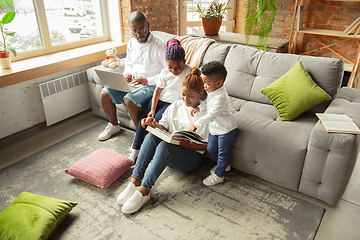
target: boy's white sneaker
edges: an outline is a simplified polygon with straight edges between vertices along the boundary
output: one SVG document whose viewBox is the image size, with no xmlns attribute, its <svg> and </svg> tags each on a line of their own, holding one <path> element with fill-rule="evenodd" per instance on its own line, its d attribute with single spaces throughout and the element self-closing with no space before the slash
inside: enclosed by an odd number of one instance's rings
<svg viewBox="0 0 360 240">
<path fill-rule="evenodd" d="M 136 189 L 137 189 L 133 183 L 129 182 L 127 186 L 119 195 L 116 200 L 118 204 L 123 205 L 134 193 Z"/>
<path fill-rule="evenodd" d="M 113 125 L 113 124 L 109 122 L 107 126 L 104 131 L 101 132 L 98 137 L 99 140 L 102 141 L 109 139 L 112 135 L 120 131 L 121 130 L 121 126 L 117 125 Z"/>
<path fill-rule="evenodd" d="M 211 186 L 215 185 L 224 181 L 224 177 L 218 177 L 215 173 L 211 173 L 208 177 L 203 180 L 203 184 L 207 186 Z"/>
<path fill-rule="evenodd" d="M 122 207 L 121 209 L 123 213 L 128 214 L 134 213 L 135 212 L 139 210 L 150 198 L 150 192 L 148 195 L 144 196 L 143 195 L 140 191 L 135 191 L 133 195 L 128 199 Z"/>
<path fill-rule="evenodd" d="M 226 172 L 230 171 L 231 169 L 231 167 L 229 163 L 228 163 L 226 168 L 225 171 Z M 210 171 L 210 173 L 214 173 L 217 166 L 216 164 Z"/>
</svg>

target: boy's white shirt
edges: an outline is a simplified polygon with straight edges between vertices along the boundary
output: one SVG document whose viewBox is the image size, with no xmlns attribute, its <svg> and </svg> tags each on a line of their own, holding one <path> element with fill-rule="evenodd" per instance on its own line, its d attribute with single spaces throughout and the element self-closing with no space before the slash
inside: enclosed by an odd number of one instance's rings
<svg viewBox="0 0 360 240">
<path fill-rule="evenodd" d="M 191 66 L 187 64 L 185 64 L 183 70 L 179 75 L 175 75 L 169 71 L 167 67 L 162 70 L 158 77 L 156 82 L 156 86 L 163 89 L 160 95 L 160 100 L 164 102 L 171 103 L 177 100 L 181 100 L 181 85 L 185 76 L 189 74 L 191 70 Z"/>
<path fill-rule="evenodd" d="M 175 131 L 184 130 L 188 130 L 196 120 L 205 115 L 205 112 L 195 114 L 195 117 L 192 117 L 190 114 L 192 107 L 187 107 L 183 100 L 177 100 L 167 107 L 160 120 L 159 123 L 165 127 L 171 133 Z M 196 132 L 198 134 L 206 141 L 208 140 L 209 132 L 207 125 L 199 128 Z"/>
<path fill-rule="evenodd" d="M 123 74 L 132 74 L 136 77 L 146 77 L 149 85 L 153 85 L 156 83 L 156 79 L 161 71 L 166 67 L 165 60 L 166 43 L 160 38 L 150 33 L 147 42 L 139 43 L 134 37 L 129 40 L 127 44 L 127 50 L 126 55 L 125 66 Z"/>
<path fill-rule="evenodd" d="M 222 86 L 215 91 L 208 93 L 207 98 L 199 107 L 200 109 L 200 113 L 204 112 L 205 108 L 207 113 L 203 116 L 198 119 L 194 124 L 195 127 L 198 128 L 209 125 L 209 130 L 212 135 L 220 135 L 225 134 L 237 128 L 236 120 L 232 113 L 230 104 L 230 100 L 227 92 L 224 86 Z M 196 112 L 195 116 L 198 114 Z"/>
</svg>

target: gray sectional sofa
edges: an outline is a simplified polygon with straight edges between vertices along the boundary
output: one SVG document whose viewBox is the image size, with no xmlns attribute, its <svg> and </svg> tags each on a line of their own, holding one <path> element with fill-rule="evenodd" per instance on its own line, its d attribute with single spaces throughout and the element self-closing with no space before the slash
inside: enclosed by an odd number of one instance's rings
<svg viewBox="0 0 360 240">
<path fill-rule="evenodd" d="M 253 48 L 235 44 L 212 43 L 208 48 L 201 63 L 217 60 L 222 61 L 229 72 L 225 84 L 231 100 L 238 126 L 238 135 L 231 152 L 230 163 L 232 167 L 243 172 L 257 176 L 265 180 L 291 190 L 297 191 L 321 200 L 333 205 L 339 201 L 345 190 L 358 157 L 360 136 L 351 134 L 327 133 L 314 113 L 321 112 L 346 114 L 353 119 L 356 124 L 360 127 L 360 90 L 345 87 L 341 88 L 344 65 L 342 60 L 337 59 L 266 52 Z M 307 111 L 292 121 L 281 121 L 277 110 L 269 100 L 259 90 L 265 87 L 286 73 L 299 59 L 315 82 L 325 90 L 334 100 L 322 103 Z M 100 104 L 99 95 L 102 88 L 93 68 L 87 70 L 92 104 L 92 111 L 96 115 L 106 118 Z M 135 127 L 124 105 L 117 105 L 117 114 L 121 125 L 135 130 Z M 176 36 L 161 32 L 152 32 L 165 40 Z"/>
</svg>

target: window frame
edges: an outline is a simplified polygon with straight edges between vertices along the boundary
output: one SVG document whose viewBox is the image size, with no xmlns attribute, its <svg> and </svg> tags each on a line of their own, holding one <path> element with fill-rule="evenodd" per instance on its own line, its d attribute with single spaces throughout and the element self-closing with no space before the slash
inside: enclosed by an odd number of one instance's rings
<svg viewBox="0 0 360 240">
<path fill-rule="evenodd" d="M 198 21 L 188 21 L 187 18 L 187 1 L 194 2 L 193 0 L 179 0 L 179 32 L 180 36 L 188 35 L 187 34 L 187 27 L 202 27 L 202 21 L 200 17 Z M 225 26 L 226 28 L 226 32 L 233 32 L 235 25 L 236 0 L 229 0 L 229 5 L 230 9 L 228 11 L 227 16 L 227 20 L 223 20 L 221 26 Z"/>
<path fill-rule="evenodd" d="M 85 40 L 81 40 L 73 42 L 52 46 L 51 43 L 49 28 L 47 22 L 46 14 L 44 5 L 43 0 L 33 0 L 34 7 L 35 13 L 37 16 L 39 28 L 40 37 L 43 43 L 43 48 L 39 49 L 26 51 L 18 53 L 16 57 L 11 54 L 11 61 L 14 62 L 21 60 L 40 56 L 48 54 L 54 53 L 85 46 L 110 40 L 109 20 L 108 9 L 111 9 L 107 0 L 100 0 L 101 10 L 103 16 L 103 25 L 104 35 Z"/>
</svg>

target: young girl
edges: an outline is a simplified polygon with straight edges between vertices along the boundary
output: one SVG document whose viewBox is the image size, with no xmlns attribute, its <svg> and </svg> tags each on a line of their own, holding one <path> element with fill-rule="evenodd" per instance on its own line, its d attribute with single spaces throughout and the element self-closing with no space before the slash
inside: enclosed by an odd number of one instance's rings
<svg viewBox="0 0 360 240">
<path fill-rule="evenodd" d="M 166 60 L 167 68 L 163 69 L 160 74 L 157 80 L 156 87 L 151 102 L 148 106 L 146 110 L 141 117 L 140 123 L 143 118 L 148 117 L 154 117 L 158 121 L 161 117 L 166 108 L 173 102 L 180 99 L 181 88 L 181 84 L 185 76 L 189 74 L 192 66 L 185 64 L 185 51 L 181 45 L 179 40 L 173 38 L 167 41 L 167 46 L 165 56 Z M 147 131 L 139 123 L 138 125 L 136 133 L 129 158 L 135 160 L 139 153 L 139 150 L 143 141 L 145 135 Z"/>
<path fill-rule="evenodd" d="M 187 141 L 183 141 L 178 145 L 171 144 L 164 141 L 149 132 L 145 138 L 133 171 L 131 179 L 124 191 L 117 197 L 118 204 L 122 205 L 122 212 L 128 214 L 138 211 L 150 198 L 150 191 L 157 179 L 168 165 L 181 172 L 191 172 L 197 169 L 201 165 L 202 154 L 206 149 L 206 145 L 201 145 Z M 197 107 L 200 103 L 200 99 L 203 94 L 203 84 L 200 75 L 200 70 L 197 68 L 193 68 L 190 74 L 185 77 L 181 87 L 181 96 L 182 100 L 175 101 L 165 110 L 159 123 L 152 117 L 144 118 L 140 124 L 151 125 L 156 128 L 164 129 L 171 133 L 180 130 L 186 130 L 200 117 L 206 113 L 198 113 L 194 118 L 190 114 L 191 109 Z M 197 133 L 206 140 L 209 136 L 208 127 L 204 126 L 197 129 Z M 146 174 L 145 173 L 151 161 L 152 162 Z"/>
<path fill-rule="evenodd" d="M 212 61 L 207 63 L 201 68 L 202 78 L 205 90 L 208 94 L 206 101 L 206 105 L 200 105 L 206 107 L 207 114 L 196 121 L 189 129 L 191 131 L 195 131 L 200 127 L 208 125 L 210 131 L 207 149 L 214 160 L 217 161 L 217 166 L 210 171 L 210 175 L 202 181 L 207 186 L 211 186 L 222 182 L 223 180 L 224 172 L 229 170 L 230 166 L 228 165 L 230 149 L 237 135 L 237 127 L 236 120 L 230 110 L 229 96 L 223 84 L 227 75 L 227 71 L 224 65 L 218 61 Z M 191 115 L 192 115 L 201 110 L 203 110 L 198 107 L 192 110 Z"/>
</svg>

